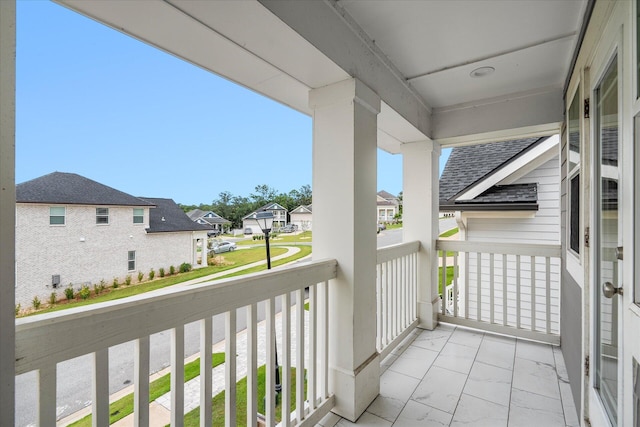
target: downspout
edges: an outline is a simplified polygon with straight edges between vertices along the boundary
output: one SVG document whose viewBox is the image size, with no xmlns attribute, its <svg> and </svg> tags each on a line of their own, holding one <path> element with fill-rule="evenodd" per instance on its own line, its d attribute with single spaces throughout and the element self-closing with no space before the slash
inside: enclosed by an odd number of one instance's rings
<svg viewBox="0 0 640 427">
<path fill-rule="evenodd" d="M 456 211 L 454 214 L 455 219 L 458 226 L 459 232 L 459 240 L 464 241 L 468 240 L 467 239 L 467 220 L 468 220 L 466 216 L 463 216 L 462 211 Z"/>
</svg>

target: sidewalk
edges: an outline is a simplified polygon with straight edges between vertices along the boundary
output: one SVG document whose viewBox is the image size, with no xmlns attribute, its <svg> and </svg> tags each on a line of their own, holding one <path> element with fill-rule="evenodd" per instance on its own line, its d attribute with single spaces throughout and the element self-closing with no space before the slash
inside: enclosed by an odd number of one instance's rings
<svg viewBox="0 0 640 427">
<path fill-rule="evenodd" d="M 164 426 L 170 423 L 170 405 L 171 401 L 170 392 L 150 403 L 150 425 Z M 177 284 L 173 286 L 186 286 L 203 283 L 257 266 L 266 264 L 266 260 L 256 262 Z M 236 339 L 237 366 L 236 373 L 238 380 L 246 376 L 246 329 L 237 334 Z M 185 383 L 185 414 L 199 405 L 200 391 L 200 379 L 197 377 Z M 266 336 L 265 321 L 258 322 L 258 366 L 264 364 L 266 359 L 265 346 Z M 213 389 L 212 397 L 224 389 L 225 385 L 224 372 L 225 365 L 222 364 L 213 369 Z M 56 426 L 66 426 L 79 420 L 91 413 L 92 406 L 90 405 L 58 421 Z M 110 403 L 134 392 L 134 386 L 131 385 L 120 390 L 110 396 Z M 288 250 L 283 254 L 272 258 L 272 262 L 294 255 L 299 252 L 301 248 L 285 246 Z M 132 414 L 111 425 L 121 427 L 134 426 L 134 419 Z M 281 343 L 281 313 L 277 313 L 275 317 L 277 342 Z M 149 381 L 151 382 L 169 373 L 170 367 L 150 375 Z M 213 346 L 212 353 L 225 352 L 225 341 L 223 340 Z M 307 311 L 305 311 L 305 358 L 308 350 L 307 341 Z M 296 348 L 296 337 L 292 330 L 291 343 L 291 351 L 293 355 Z M 199 352 L 185 359 L 185 364 L 199 358 Z M 291 310 L 291 324 L 295 326 L 295 305 Z M 292 366 L 295 366 L 295 360 L 292 360 Z M 278 349 L 282 350 L 280 343 Z"/>
</svg>

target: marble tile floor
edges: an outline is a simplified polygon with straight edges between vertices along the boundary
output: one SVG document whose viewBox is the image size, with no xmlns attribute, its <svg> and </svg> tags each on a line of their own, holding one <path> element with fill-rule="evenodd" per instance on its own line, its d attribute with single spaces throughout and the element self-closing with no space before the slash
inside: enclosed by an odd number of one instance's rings
<svg viewBox="0 0 640 427">
<path fill-rule="evenodd" d="M 525 426 L 566 427 L 579 425 L 562 354 L 559 347 L 442 324 L 433 331 L 416 330 L 383 361 L 379 395 L 355 424 L 334 414 L 327 415 L 318 425 L 323 427 L 366 426 L 429 426 L 518 427 Z"/>
</svg>

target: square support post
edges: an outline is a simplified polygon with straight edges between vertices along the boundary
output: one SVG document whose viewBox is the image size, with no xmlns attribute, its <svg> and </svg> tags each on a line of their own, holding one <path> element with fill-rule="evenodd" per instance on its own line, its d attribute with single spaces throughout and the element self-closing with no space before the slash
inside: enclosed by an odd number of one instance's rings
<svg viewBox="0 0 640 427">
<path fill-rule="evenodd" d="M 15 85 L 16 31 L 16 0 L 2 0 L 0 4 L 0 344 L 0 397 L 0 426 L 14 426 L 15 397 L 14 395 L 15 385 L 15 254 Z"/>
<path fill-rule="evenodd" d="M 419 327 L 432 330 L 437 326 L 437 317 L 439 301 L 438 286 L 438 259 L 435 245 L 439 235 L 439 167 L 440 145 L 430 140 L 406 143 L 401 146 L 401 150 L 403 157 L 403 238 L 405 242 L 419 240 L 421 245 L 418 255 L 418 307 Z"/>
<path fill-rule="evenodd" d="M 379 393 L 380 362 L 376 347 L 376 217 L 377 157 L 377 115 L 380 110 L 380 97 L 358 80 L 351 79 L 311 91 L 309 101 L 313 112 L 313 198 L 314 232 L 313 247 L 314 259 L 335 258 L 338 262 L 337 278 L 329 284 L 329 296 L 330 390 L 336 395 L 336 405 L 332 411 L 354 422 Z"/>
</svg>

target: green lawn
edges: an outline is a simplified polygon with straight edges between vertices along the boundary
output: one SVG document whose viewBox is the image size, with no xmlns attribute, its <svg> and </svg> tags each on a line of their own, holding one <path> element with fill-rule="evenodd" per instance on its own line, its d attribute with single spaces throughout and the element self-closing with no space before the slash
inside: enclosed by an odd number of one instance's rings
<svg viewBox="0 0 640 427">
<path fill-rule="evenodd" d="M 446 284 L 447 286 L 451 284 L 453 280 L 454 276 L 454 267 L 452 266 L 447 266 L 446 269 Z M 438 286 L 439 294 L 441 295 L 443 294 L 442 283 L 442 267 L 439 267 L 438 282 Z"/>
<path fill-rule="evenodd" d="M 292 243 L 312 243 L 312 231 L 306 231 L 299 234 L 291 234 L 285 233 L 279 234 L 274 238 L 270 238 L 270 244 L 272 245 Z M 251 245 L 260 245 L 265 246 L 265 240 L 255 240 L 251 239 L 246 240 L 242 240 L 235 243 L 240 246 Z"/>
<path fill-rule="evenodd" d="M 110 419 L 110 425 L 121 419 L 133 413 L 134 398 L 133 394 L 129 394 L 109 405 Z M 167 374 L 150 383 L 150 395 L 149 402 L 153 402 L 159 397 L 170 391 L 170 374 Z M 186 382 L 200 375 L 200 359 L 198 358 L 184 366 L 185 383 Z M 92 427 L 92 416 L 91 414 L 70 425 L 72 427 Z M 212 369 L 225 362 L 225 353 L 214 353 L 212 356 Z"/>
<path fill-rule="evenodd" d="M 399 223 L 394 223 L 386 224 L 386 228 L 389 230 L 393 229 L 397 229 L 402 228 L 402 222 L 397 222 Z"/>
<path fill-rule="evenodd" d="M 446 231 L 441 234 L 440 233 L 440 237 L 449 237 L 458 233 L 459 231 L 459 229 L 457 227 L 450 230 Z"/>
<path fill-rule="evenodd" d="M 219 255 L 230 265 L 211 266 L 205 267 L 188 272 L 153 280 L 127 286 L 122 283 L 117 289 L 113 289 L 110 285 L 104 292 L 97 296 L 92 295 L 92 297 L 86 300 L 74 300 L 70 302 L 61 302 L 36 312 L 32 312 L 26 315 L 40 314 L 50 312 L 124 298 L 159 289 L 190 280 L 199 278 L 265 259 L 265 253 L 264 248 L 253 248 L 234 251 Z M 285 248 L 274 247 L 271 251 L 272 256 L 280 255 L 286 252 Z M 59 297 L 63 296 L 63 291 L 59 291 Z"/>
<path fill-rule="evenodd" d="M 246 406 L 247 384 L 246 377 L 237 382 L 236 395 L 236 425 L 247 425 L 247 412 Z M 212 426 L 218 426 L 223 427 L 225 422 L 225 393 L 223 390 L 212 399 L 212 403 L 213 421 Z M 258 367 L 258 376 L 257 380 L 258 390 L 258 412 L 264 414 L 265 412 L 264 400 L 265 392 L 265 366 Z M 199 407 L 185 414 L 184 423 L 184 427 L 200 427 L 199 421 L 200 409 Z M 291 367 L 291 403 L 289 413 L 295 409 L 296 399 L 296 369 Z M 281 421 L 281 405 L 279 401 L 276 407 L 276 421 Z M 306 397 L 306 379 L 305 381 L 305 399 Z"/>
<path fill-rule="evenodd" d="M 276 267 L 302 258 L 309 255 L 312 251 L 312 246 L 299 246 L 300 251 L 292 256 L 280 260 L 272 261 L 272 267 Z M 237 272 L 226 275 L 220 278 L 227 278 L 234 277 L 240 275 L 246 274 L 253 273 L 266 270 L 266 264 L 254 267 Z M 271 252 L 272 258 L 274 255 L 273 249 L 278 249 L 284 251 L 286 249 L 277 247 L 271 248 Z M 256 248 L 264 252 L 265 248 Z"/>
</svg>

